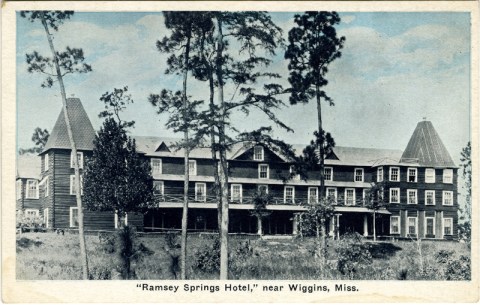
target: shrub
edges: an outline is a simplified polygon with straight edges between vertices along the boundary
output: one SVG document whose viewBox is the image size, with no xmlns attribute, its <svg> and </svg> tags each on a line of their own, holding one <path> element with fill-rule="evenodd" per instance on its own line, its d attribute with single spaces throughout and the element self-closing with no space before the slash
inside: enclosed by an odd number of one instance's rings
<svg viewBox="0 0 480 305">
<path fill-rule="evenodd" d="M 349 279 L 353 279 L 357 276 L 359 271 L 369 266 L 372 262 L 372 256 L 369 250 L 369 246 L 363 242 L 361 236 L 357 233 L 348 233 L 343 235 L 340 241 L 336 250 L 338 255 L 337 270 L 341 272 L 343 275 L 347 275 Z"/>
<path fill-rule="evenodd" d="M 118 245 L 117 249 L 121 264 L 120 266 L 122 275 L 124 279 L 131 279 L 135 277 L 135 272 L 132 268 L 132 264 L 141 262 L 145 256 L 152 255 L 154 252 L 146 247 L 143 243 L 140 242 L 137 236 L 136 231 L 133 227 L 129 226 L 123 226 L 122 228 L 116 231 L 116 241 Z"/>
<path fill-rule="evenodd" d="M 27 229 L 31 229 L 35 232 L 44 231 L 44 225 L 43 218 L 39 216 L 26 216 L 22 214 L 24 213 L 19 212 L 18 214 L 17 212 L 16 222 L 16 226 L 18 229 L 19 227 L 22 232 Z"/>
<path fill-rule="evenodd" d="M 440 250 L 435 256 L 436 262 L 443 267 L 443 275 L 444 279 L 449 280 L 471 280 L 471 262 L 470 258 L 462 254 L 459 258 L 455 258 L 454 251 Z"/>
<path fill-rule="evenodd" d="M 204 272 L 211 273 L 219 271 L 220 267 L 220 240 L 217 234 L 211 238 L 210 236 L 211 242 L 199 248 L 195 253 L 195 260 L 193 266 L 196 269 Z"/>
</svg>

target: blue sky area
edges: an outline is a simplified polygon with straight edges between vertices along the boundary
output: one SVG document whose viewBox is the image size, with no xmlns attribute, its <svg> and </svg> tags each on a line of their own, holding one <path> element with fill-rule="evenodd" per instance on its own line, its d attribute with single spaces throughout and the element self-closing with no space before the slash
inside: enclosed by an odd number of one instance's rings
<svg viewBox="0 0 480 305">
<path fill-rule="evenodd" d="M 332 133 L 338 146 L 404 149 L 417 123 L 424 117 L 431 121 L 457 164 L 460 151 L 470 139 L 470 15 L 465 13 L 376 13 L 340 12 L 342 20 L 337 32 L 346 38 L 342 57 L 331 64 L 328 76 L 329 84 L 325 89 L 335 102 L 333 107 L 323 106 L 324 127 Z M 55 35 L 54 42 L 58 51 L 68 46 L 84 48 L 87 62 L 92 65 L 93 72 L 79 76 L 70 75 L 65 78 L 67 96 L 80 97 L 96 130 L 102 122 L 97 115 L 104 108 L 98 97 L 117 87 L 128 85 L 135 103 L 124 114 L 125 119 L 137 121 L 132 135 L 176 136 L 164 128 L 166 117 L 158 116 L 147 100 L 148 94 L 158 92 L 163 88 L 177 90 L 181 89 L 181 80 L 177 77 L 164 74 L 166 56 L 156 50 L 155 41 L 169 34 L 164 27 L 162 13 L 88 13 L 76 12 L 72 19 L 66 22 Z M 17 115 L 18 147 L 27 148 L 33 145 L 30 138 L 36 126 L 52 130 L 61 108 L 61 101 L 58 88 L 44 89 L 40 87 L 43 77 L 38 74 L 29 74 L 26 69 L 25 54 L 36 50 L 45 55 L 49 54 L 46 36 L 40 24 L 31 23 L 17 15 Z M 295 132 L 289 133 L 278 128 L 274 132 L 274 136 L 294 144 L 308 143 L 317 124 L 315 103 L 304 105 L 288 106 L 276 112 Z M 234 125 L 241 131 L 252 129 L 262 125 L 271 125 L 261 113 L 252 112 L 247 118 L 243 113 L 234 114 Z M 287 63 L 283 58 L 283 51 L 279 50 L 274 62 L 268 69 L 284 76 L 282 84 L 287 87 Z M 293 23 L 293 13 L 272 13 L 272 18 L 284 31 L 285 38 Z M 194 99 L 208 99 L 208 88 L 206 84 L 192 81 L 188 86 Z M 233 93 L 227 87 L 226 98 Z M 288 96 L 283 99 L 288 105 Z"/>
</svg>

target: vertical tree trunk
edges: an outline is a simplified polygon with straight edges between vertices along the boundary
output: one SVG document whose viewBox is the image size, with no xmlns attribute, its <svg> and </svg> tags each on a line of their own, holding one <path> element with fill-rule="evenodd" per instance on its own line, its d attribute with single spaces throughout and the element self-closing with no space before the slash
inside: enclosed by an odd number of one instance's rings
<svg viewBox="0 0 480 305">
<path fill-rule="evenodd" d="M 263 228 L 262 219 L 260 215 L 257 215 L 257 234 L 260 236 L 264 235 L 263 234 Z"/>
<path fill-rule="evenodd" d="M 327 204 L 325 193 L 325 186 L 324 163 L 324 142 L 322 122 L 321 105 L 320 93 L 320 89 L 318 85 L 316 85 L 316 95 L 318 118 L 318 130 L 321 141 L 319 141 L 319 147 L 320 169 L 320 197 L 323 204 Z M 321 257 L 322 271 L 325 264 L 326 247 L 326 238 L 325 217 L 324 212 L 321 219 L 321 246 L 322 250 Z"/>
<path fill-rule="evenodd" d="M 376 213 L 374 210 L 373 215 L 373 240 L 376 241 Z"/>
<path fill-rule="evenodd" d="M 186 279 L 186 268 L 187 246 L 188 213 L 188 207 L 189 203 L 188 199 L 189 183 L 189 152 L 190 152 L 188 128 L 185 128 L 184 135 L 185 148 L 184 153 L 184 198 L 182 216 L 181 250 L 180 268 L 181 270 L 181 279 L 184 280 Z M 183 114 L 184 124 L 186 124 L 188 119 L 187 116 L 188 110 L 187 87 L 188 70 L 189 60 L 190 44 L 191 34 L 190 30 L 187 40 L 185 48 L 185 59 L 183 75 Z"/>
<path fill-rule="evenodd" d="M 218 34 L 217 39 L 216 70 L 216 74 L 218 85 L 218 98 L 221 111 L 221 117 L 219 125 L 219 160 L 219 180 L 221 203 L 221 214 L 220 237 L 220 279 L 224 280 L 228 279 L 228 233 L 229 217 L 228 213 L 229 209 L 228 196 L 228 174 L 226 154 L 225 123 L 226 107 L 224 102 L 222 60 L 223 62 L 222 53 L 224 48 L 223 43 L 222 22 L 219 16 L 217 14 Z"/>
<path fill-rule="evenodd" d="M 46 32 L 47 38 L 54 61 L 56 70 L 56 74 L 59 84 L 61 93 L 64 117 L 66 123 L 67 131 L 73 155 L 75 178 L 76 200 L 78 211 L 79 235 L 81 263 L 82 263 L 82 276 L 83 280 L 88 280 L 89 277 L 88 262 L 84 232 L 84 224 L 83 209 L 81 195 L 81 184 L 77 151 L 69 118 L 68 111 L 66 94 L 62 76 L 57 56 L 49 30 L 43 13 L 41 13 L 41 20 Z"/>
</svg>

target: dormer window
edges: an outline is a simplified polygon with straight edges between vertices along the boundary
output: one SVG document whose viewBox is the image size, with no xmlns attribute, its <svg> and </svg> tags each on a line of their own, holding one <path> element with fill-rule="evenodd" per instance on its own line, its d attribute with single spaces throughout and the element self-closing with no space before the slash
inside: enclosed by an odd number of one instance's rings
<svg viewBox="0 0 480 305">
<path fill-rule="evenodd" d="M 254 147 L 254 160 L 257 161 L 263 161 L 264 159 L 264 147 L 259 145 L 258 145 Z"/>
</svg>

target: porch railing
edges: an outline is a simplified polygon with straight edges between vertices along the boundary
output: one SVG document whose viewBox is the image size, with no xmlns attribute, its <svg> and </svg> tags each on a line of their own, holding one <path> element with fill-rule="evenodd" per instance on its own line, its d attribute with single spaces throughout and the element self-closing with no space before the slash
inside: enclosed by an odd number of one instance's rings
<svg viewBox="0 0 480 305">
<path fill-rule="evenodd" d="M 296 197 L 293 199 L 286 199 L 280 196 L 271 196 L 271 198 L 267 205 L 286 205 L 305 206 L 310 204 L 314 204 L 318 203 L 318 200 L 314 198 L 302 197 Z M 163 203 L 183 203 L 184 197 L 182 194 L 165 194 L 161 195 L 157 194 L 155 197 L 160 206 Z M 217 203 L 217 200 L 215 196 L 207 195 L 189 195 L 188 197 L 189 203 Z M 240 197 L 236 196 L 235 197 L 229 196 L 229 204 L 253 204 L 255 197 L 253 196 L 244 196 Z M 344 201 L 339 199 L 339 200 L 334 202 L 334 206 L 357 206 L 359 207 L 364 206 L 364 200 L 360 199 L 356 200 L 353 204 L 345 204 Z"/>
</svg>

